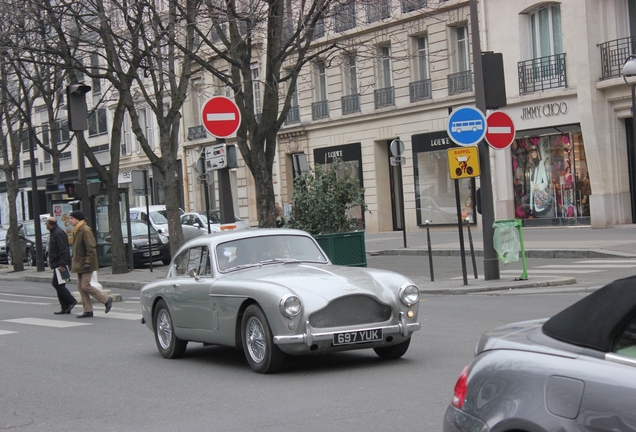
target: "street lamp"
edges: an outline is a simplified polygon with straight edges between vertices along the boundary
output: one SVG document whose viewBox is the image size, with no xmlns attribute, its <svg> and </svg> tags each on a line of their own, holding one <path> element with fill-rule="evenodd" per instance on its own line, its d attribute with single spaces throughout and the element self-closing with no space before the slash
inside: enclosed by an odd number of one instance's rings
<svg viewBox="0 0 636 432">
<path fill-rule="evenodd" d="M 636 114 L 636 54 L 631 54 L 627 59 L 622 69 L 622 73 L 625 83 L 631 87 L 631 101 L 632 123 L 632 137 L 631 148 L 628 148 L 629 166 L 636 165 Z M 632 218 L 632 222 L 636 221 L 636 200 L 632 198 L 631 202 Z M 634 178 L 630 178 L 633 187 L 636 182 Z M 629 77 L 635 78 L 630 82 L 627 78 Z M 631 169 L 632 177 L 636 175 Z"/>
</svg>

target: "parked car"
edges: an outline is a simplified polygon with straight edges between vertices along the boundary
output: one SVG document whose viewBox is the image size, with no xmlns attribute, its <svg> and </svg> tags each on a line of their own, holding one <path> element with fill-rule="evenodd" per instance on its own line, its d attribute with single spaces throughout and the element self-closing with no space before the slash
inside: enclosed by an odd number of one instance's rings
<svg viewBox="0 0 636 432">
<path fill-rule="evenodd" d="M 506 325 L 484 333 L 476 347 L 476 356 L 461 374 L 455 386 L 452 401 L 445 414 L 443 431 L 447 432 L 462 431 L 636 431 L 636 276 L 612 282 L 550 318 Z"/>
<path fill-rule="evenodd" d="M 157 232 L 152 226 L 150 227 L 152 252 L 150 249 L 148 238 L 148 227 L 147 223 L 140 221 L 131 222 L 131 234 L 133 261 L 135 267 L 142 266 L 151 262 L 160 261 L 165 265 L 170 264 L 171 259 L 170 252 L 170 247 L 168 243 L 162 242 Z M 128 231 L 126 223 L 122 223 L 121 226 L 124 242 L 128 242 Z"/>
<path fill-rule="evenodd" d="M 222 230 L 220 212 L 219 210 L 211 210 L 208 212 L 209 218 L 206 215 L 206 211 L 191 212 L 181 215 L 182 228 L 185 242 L 197 237 L 203 235 L 208 234 L 208 222 L 210 225 L 210 232 L 218 232 Z M 235 220 L 233 224 L 223 225 L 223 228 L 240 230 L 247 229 L 250 227 L 242 219 L 235 215 Z"/>
<path fill-rule="evenodd" d="M 149 218 L 147 214 L 147 210 L 145 206 L 129 208 L 129 216 L 131 221 L 150 221 L 151 226 L 155 229 L 164 243 L 168 243 L 169 234 L 168 231 L 168 220 L 167 211 L 165 205 L 152 205 L 147 207 L 151 216 Z M 183 210 L 179 209 L 180 213 L 183 214 Z"/>
<path fill-rule="evenodd" d="M 6 235 L 8 230 L 4 228 L 0 228 L 0 262 L 7 262 L 6 242 L 5 241 Z"/>
<path fill-rule="evenodd" d="M 33 221 L 23 221 L 18 226 L 20 245 L 24 259 L 30 266 L 37 266 L 36 257 L 36 238 L 35 225 Z M 49 234 L 44 221 L 40 221 L 41 227 L 42 254 L 46 266 L 47 260 L 47 246 Z M 7 231 L 5 239 L 6 246 L 7 260 L 8 264 L 12 266 L 13 262 L 9 231 Z"/>
<path fill-rule="evenodd" d="M 215 233 L 194 239 L 181 247 L 174 258 L 165 279 L 145 285 L 141 291 L 142 320 L 154 334 L 158 350 L 164 358 L 178 358 L 184 355 L 188 342 L 223 345 L 243 349 L 250 368 L 259 373 L 271 373 L 281 369 L 286 355 L 312 355 L 340 351 L 372 348 L 380 358 L 393 359 L 403 356 L 408 349 L 412 334 L 422 326 L 418 323 L 419 289 L 411 280 L 397 273 L 375 269 L 332 265 L 313 237 L 303 231 L 286 229 L 251 229 Z"/>
</svg>

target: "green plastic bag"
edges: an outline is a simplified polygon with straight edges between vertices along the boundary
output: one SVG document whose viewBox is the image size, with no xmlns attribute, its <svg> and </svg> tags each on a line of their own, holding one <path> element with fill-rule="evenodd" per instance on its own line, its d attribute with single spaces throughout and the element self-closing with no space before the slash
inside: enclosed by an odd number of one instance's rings
<svg viewBox="0 0 636 432">
<path fill-rule="evenodd" d="M 495 228 L 493 241 L 495 250 L 498 254 L 499 259 L 505 264 L 519 261 L 520 251 L 520 243 L 518 234 L 517 225 L 515 220 L 505 220 L 503 221 L 495 221 L 493 227 Z"/>
</svg>

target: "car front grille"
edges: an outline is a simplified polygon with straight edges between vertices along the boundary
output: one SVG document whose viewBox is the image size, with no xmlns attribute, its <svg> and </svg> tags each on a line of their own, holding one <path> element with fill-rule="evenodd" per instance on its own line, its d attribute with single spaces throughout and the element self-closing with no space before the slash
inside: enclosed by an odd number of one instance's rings
<svg viewBox="0 0 636 432">
<path fill-rule="evenodd" d="M 358 325 L 363 324 L 383 322 L 389 320 L 392 312 L 390 306 L 379 303 L 371 297 L 364 295 L 352 295 L 336 299 L 324 308 L 312 314 L 309 318 L 309 322 L 312 327 L 321 328 Z"/>
</svg>

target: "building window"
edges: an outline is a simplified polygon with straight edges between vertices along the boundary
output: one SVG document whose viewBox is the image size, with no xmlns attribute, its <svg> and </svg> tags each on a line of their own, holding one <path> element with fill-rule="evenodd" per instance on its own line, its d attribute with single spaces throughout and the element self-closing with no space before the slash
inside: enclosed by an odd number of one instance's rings
<svg viewBox="0 0 636 432">
<path fill-rule="evenodd" d="M 253 93 L 254 113 L 256 117 L 260 118 L 262 111 L 261 89 L 260 84 L 259 68 L 257 63 L 251 63 L 251 69 L 252 87 Z"/>
<path fill-rule="evenodd" d="M 43 123 L 41 126 L 41 140 L 43 147 L 48 148 L 50 147 L 50 134 L 49 127 L 48 123 Z M 44 153 L 44 161 L 46 162 L 50 162 L 51 158 L 51 154 L 45 150 Z"/>
<path fill-rule="evenodd" d="M 91 70 L 92 74 L 100 74 L 99 63 L 99 57 L 97 53 L 93 53 L 90 57 L 91 65 Z M 101 82 L 99 78 L 92 78 L 92 90 L 93 94 L 101 94 L 102 89 L 101 88 Z"/>
<path fill-rule="evenodd" d="M 342 114 L 344 115 L 356 112 L 360 112 L 360 100 L 358 84 L 358 75 L 356 55 L 352 53 L 345 54 L 344 65 L 344 72 L 342 104 Z"/>
<path fill-rule="evenodd" d="M 148 108 L 142 108 L 137 111 L 139 119 L 139 125 L 145 138 L 150 148 L 154 150 L 154 132 L 152 126 L 152 117 L 153 119 L 152 111 Z M 139 141 L 137 138 L 135 149 L 137 153 L 141 153 L 142 149 Z"/>
<path fill-rule="evenodd" d="M 290 108 L 288 112 L 285 120 L 285 124 L 291 124 L 300 122 L 300 113 L 298 93 L 296 88 L 294 88 L 291 98 Z M 287 92 L 291 91 L 290 82 L 291 81 L 287 81 Z M 284 72 L 288 75 L 292 74 L 291 70 L 287 70 Z"/>
<path fill-rule="evenodd" d="M 403 13 L 407 13 L 415 10 L 423 8 L 427 6 L 427 0 L 401 0 L 401 5 L 402 11 Z"/>
<path fill-rule="evenodd" d="M 560 5 L 551 5 L 539 9 L 530 15 L 533 58 L 545 57 L 563 53 L 560 9 Z"/>
<path fill-rule="evenodd" d="M 324 61 L 320 60 L 315 63 L 315 93 L 314 97 L 316 101 L 312 105 L 312 118 L 315 119 L 325 118 L 329 116 L 328 103 L 328 98 L 326 70 Z"/>
<path fill-rule="evenodd" d="M 61 145 L 65 145 L 70 139 L 70 133 L 68 129 L 68 125 L 66 120 L 56 120 L 55 128 L 51 131 L 51 135 L 53 143 L 56 147 Z"/>
<path fill-rule="evenodd" d="M 470 70 L 468 29 L 465 26 L 453 27 L 454 37 L 455 52 L 453 56 L 454 64 L 453 64 L 455 72 L 462 72 Z"/>
<path fill-rule="evenodd" d="M 129 113 L 125 111 L 124 118 L 122 124 L 121 139 L 120 143 L 121 147 L 121 155 L 126 156 L 131 155 L 132 151 L 132 135 L 130 117 Z"/>
<path fill-rule="evenodd" d="M 381 0 L 379 1 L 368 4 L 366 8 L 367 16 L 367 23 L 371 23 L 379 21 L 383 19 L 389 18 L 390 14 L 390 0 Z"/>
<path fill-rule="evenodd" d="M 89 137 L 94 137 L 107 134 L 108 133 L 107 126 L 107 114 L 105 108 L 101 108 L 96 110 L 95 110 L 89 115 L 88 122 Z"/>
<path fill-rule="evenodd" d="M 191 126 L 197 126 L 202 124 L 202 119 L 201 112 L 202 114 L 203 96 L 203 81 L 199 78 L 191 81 L 191 87 L 190 100 L 192 113 Z"/>
<path fill-rule="evenodd" d="M 292 158 L 293 174 L 294 179 L 300 177 L 308 172 L 308 167 L 306 155 L 303 153 L 296 153 L 291 155 Z"/>
<path fill-rule="evenodd" d="M 427 36 L 422 36 L 415 38 L 414 43 L 415 58 L 414 67 L 414 73 L 415 81 L 411 82 L 409 86 L 410 102 L 414 102 L 431 98 L 432 96 L 430 74 L 429 49 Z"/>
<path fill-rule="evenodd" d="M 379 88 L 375 89 L 374 93 L 375 107 L 377 109 L 382 107 L 394 105 L 394 93 L 392 77 L 391 47 L 387 45 L 379 47 L 378 82 Z"/>
<path fill-rule="evenodd" d="M 356 17 L 355 2 L 351 1 L 345 4 L 337 5 L 334 10 L 335 32 L 342 32 L 355 27 L 356 25 Z"/>
</svg>

